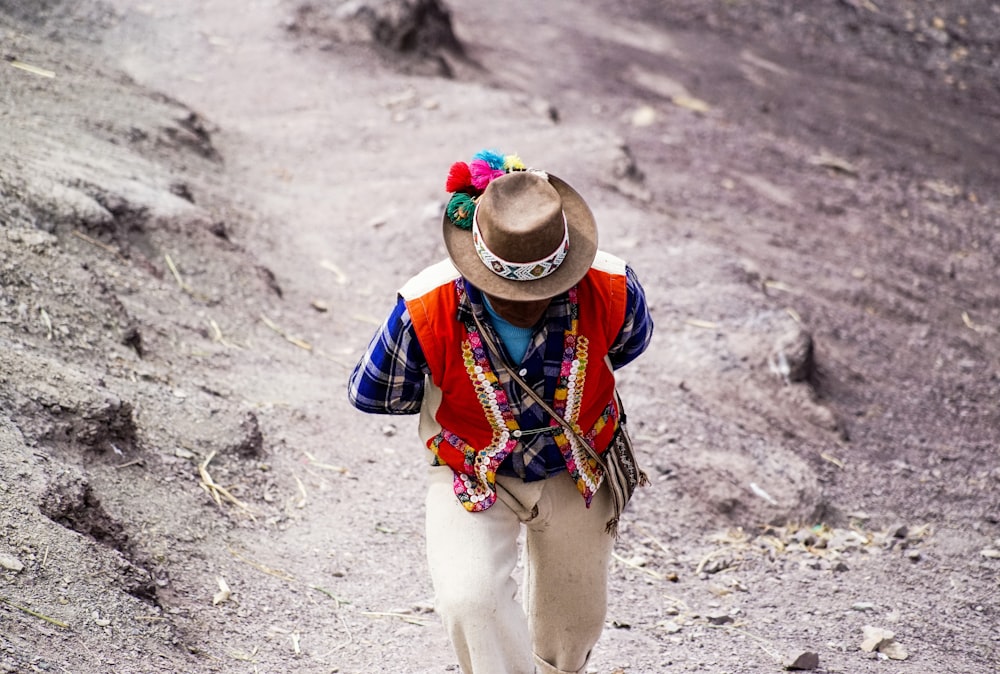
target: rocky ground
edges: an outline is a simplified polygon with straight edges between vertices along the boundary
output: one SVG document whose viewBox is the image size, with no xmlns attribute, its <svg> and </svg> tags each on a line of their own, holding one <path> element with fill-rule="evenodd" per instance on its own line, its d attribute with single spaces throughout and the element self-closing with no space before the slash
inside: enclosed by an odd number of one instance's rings
<svg viewBox="0 0 1000 674">
<path fill-rule="evenodd" d="M 422 552 L 423 458 L 412 418 L 373 418 L 351 410 L 343 393 L 347 374 L 405 278 L 444 255 L 439 232 L 447 167 L 487 146 L 511 152 L 570 181 L 588 198 L 599 220 L 603 247 L 630 260 L 647 289 L 658 330 L 652 346 L 620 381 L 642 459 L 654 481 L 633 500 L 615 555 L 608 626 L 591 662 L 592 673 L 769 672 L 792 666 L 826 672 L 992 673 L 1000 660 L 1000 297 L 996 272 L 1000 255 L 1000 4 L 984 1 L 705 2 L 493 3 L 178 0 L 172 3 L 0 0 L 0 625 L 0 670 L 16 672 L 456 672 L 433 605 Z"/>
</svg>

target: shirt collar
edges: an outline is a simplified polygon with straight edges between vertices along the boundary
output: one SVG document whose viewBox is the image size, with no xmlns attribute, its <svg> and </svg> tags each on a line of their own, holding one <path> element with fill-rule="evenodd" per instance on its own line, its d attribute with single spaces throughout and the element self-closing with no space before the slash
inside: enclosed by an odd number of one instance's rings
<svg viewBox="0 0 1000 674">
<path fill-rule="evenodd" d="M 481 320 L 488 320 L 488 314 L 484 304 L 482 292 L 463 277 L 457 281 L 463 285 L 464 290 L 461 294 L 456 314 L 456 319 L 462 322 L 472 319 L 473 311 Z M 563 331 L 571 329 L 571 308 L 567 291 L 553 298 L 545 314 L 545 323 L 550 330 L 555 329 Z"/>
</svg>

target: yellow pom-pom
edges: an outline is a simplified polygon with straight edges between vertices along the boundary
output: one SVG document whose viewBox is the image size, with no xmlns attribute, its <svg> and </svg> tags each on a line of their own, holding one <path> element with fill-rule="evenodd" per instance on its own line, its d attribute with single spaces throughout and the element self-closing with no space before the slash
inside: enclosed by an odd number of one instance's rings
<svg viewBox="0 0 1000 674">
<path fill-rule="evenodd" d="M 520 170 L 525 170 L 526 166 L 517 154 L 505 155 L 503 168 L 507 171 Z"/>
</svg>

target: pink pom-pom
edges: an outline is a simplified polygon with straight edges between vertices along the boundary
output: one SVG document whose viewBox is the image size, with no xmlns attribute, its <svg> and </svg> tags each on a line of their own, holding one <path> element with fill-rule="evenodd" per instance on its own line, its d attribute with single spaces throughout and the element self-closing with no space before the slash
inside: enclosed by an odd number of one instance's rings
<svg viewBox="0 0 1000 674">
<path fill-rule="evenodd" d="M 473 186 L 482 191 L 492 180 L 504 175 L 506 173 L 501 169 L 493 169 L 486 160 L 476 159 L 471 162 L 469 166 Z"/>
<path fill-rule="evenodd" d="M 472 181 L 469 164 L 460 161 L 453 164 L 450 168 L 446 183 L 446 192 L 453 193 L 463 190 L 472 186 Z"/>
</svg>

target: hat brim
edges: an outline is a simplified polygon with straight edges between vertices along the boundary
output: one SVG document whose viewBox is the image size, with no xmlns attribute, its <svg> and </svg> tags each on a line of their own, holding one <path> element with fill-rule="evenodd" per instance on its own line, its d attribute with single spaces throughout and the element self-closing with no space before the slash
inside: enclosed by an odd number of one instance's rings
<svg viewBox="0 0 1000 674">
<path fill-rule="evenodd" d="M 471 231 L 461 229 L 453 224 L 446 214 L 443 219 L 443 234 L 446 247 L 451 260 L 462 276 L 480 290 L 495 297 L 515 301 L 534 301 L 552 298 L 570 289 L 585 276 L 593 263 L 597 252 L 597 225 L 592 212 L 581 196 L 568 184 L 552 174 L 547 174 L 550 183 L 560 195 L 569 233 L 569 247 L 566 257 L 556 271 L 545 277 L 528 281 L 517 281 L 506 279 L 496 274 L 482 262 L 474 248 Z"/>
</svg>

